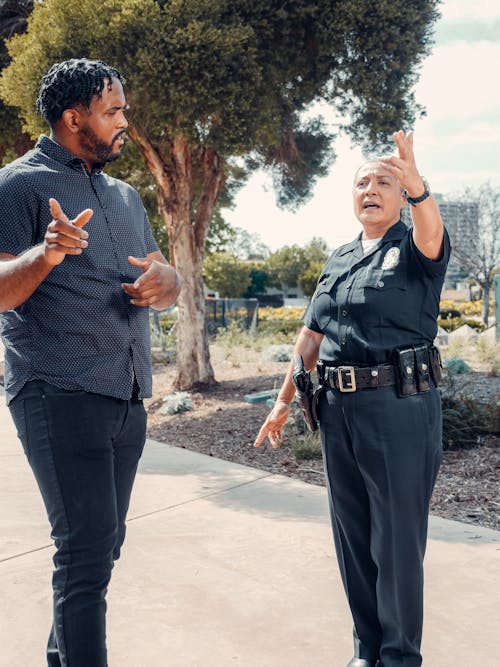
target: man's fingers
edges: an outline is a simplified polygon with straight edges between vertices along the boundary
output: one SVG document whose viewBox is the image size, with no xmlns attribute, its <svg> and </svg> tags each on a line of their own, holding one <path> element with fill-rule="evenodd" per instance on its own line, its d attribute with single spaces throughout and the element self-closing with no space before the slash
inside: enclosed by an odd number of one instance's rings
<svg viewBox="0 0 500 667">
<path fill-rule="evenodd" d="M 151 263 L 151 260 L 148 258 L 137 258 L 133 256 L 128 256 L 128 259 L 129 263 L 135 266 L 138 266 L 144 269 L 147 269 Z"/>
<path fill-rule="evenodd" d="M 87 224 L 93 215 L 93 209 L 86 209 L 80 213 L 72 222 L 72 224 L 80 228 Z"/>
<path fill-rule="evenodd" d="M 51 214 L 54 220 L 61 220 L 65 222 L 69 222 L 68 217 L 64 213 L 58 201 L 53 198 L 49 198 L 49 205 Z"/>
</svg>

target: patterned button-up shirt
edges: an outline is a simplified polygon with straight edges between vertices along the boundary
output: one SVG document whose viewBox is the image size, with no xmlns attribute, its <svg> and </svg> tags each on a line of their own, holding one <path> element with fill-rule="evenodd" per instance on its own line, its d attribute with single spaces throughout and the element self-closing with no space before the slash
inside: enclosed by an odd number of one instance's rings
<svg viewBox="0 0 500 667">
<path fill-rule="evenodd" d="M 72 219 L 84 209 L 90 208 L 95 212 L 85 227 L 89 234 L 88 247 L 79 255 L 67 255 L 62 263 L 54 268 L 29 298 L 17 308 L 0 314 L 0 332 L 5 348 L 5 386 L 7 402 L 11 401 L 27 381 L 41 379 L 64 389 L 86 391 L 126 399 L 131 398 L 135 375 L 141 398 L 151 395 L 150 329 L 148 308 L 131 305 L 130 298 L 121 287 L 121 283 L 133 283 L 142 271 L 128 262 L 128 255 L 143 257 L 159 249 L 152 235 L 146 214 L 138 193 L 130 186 L 95 169 L 90 175 L 81 160 L 46 136 L 42 136 L 33 150 L 0 170 L 0 251 L 18 256 L 33 246 L 42 242 L 48 225 L 52 220 L 48 200 L 52 197 L 58 200 L 67 216 Z"/>
</svg>

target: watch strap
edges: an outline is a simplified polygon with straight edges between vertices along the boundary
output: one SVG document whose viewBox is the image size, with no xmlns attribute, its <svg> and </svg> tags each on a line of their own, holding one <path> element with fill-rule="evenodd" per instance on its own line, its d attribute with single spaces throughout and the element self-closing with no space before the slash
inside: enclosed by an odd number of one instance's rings
<svg viewBox="0 0 500 667">
<path fill-rule="evenodd" d="M 406 197 L 407 201 L 411 206 L 415 206 L 420 203 L 426 200 L 430 195 L 430 189 L 428 183 L 423 178 L 424 189 L 425 187 L 423 194 L 417 197 L 411 197 L 406 191 Z"/>
</svg>

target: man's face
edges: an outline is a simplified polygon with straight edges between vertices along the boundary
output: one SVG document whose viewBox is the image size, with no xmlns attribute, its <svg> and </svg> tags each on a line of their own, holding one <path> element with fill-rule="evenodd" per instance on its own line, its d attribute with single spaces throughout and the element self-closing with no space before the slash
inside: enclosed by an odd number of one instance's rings
<svg viewBox="0 0 500 667">
<path fill-rule="evenodd" d="M 377 161 L 362 165 L 356 174 L 354 183 L 353 194 L 354 211 L 357 218 L 364 225 L 393 225 L 399 218 L 401 209 L 405 206 L 406 202 L 397 179 L 391 175 L 385 166 Z"/>
<path fill-rule="evenodd" d="M 111 89 L 108 88 L 107 81 L 100 97 L 95 96 L 91 101 L 90 108 L 90 114 L 85 108 L 82 112 L 83 123 L 80 128 L 79 137 L 80 145 L 87 161 L 93 164 L 103 164 L 119 158 L 124 141 L 124 136 L 128 123 L 124 114 L 126 103 L 122 85 L 118 79 L 113 79 Z"/>
</svg>

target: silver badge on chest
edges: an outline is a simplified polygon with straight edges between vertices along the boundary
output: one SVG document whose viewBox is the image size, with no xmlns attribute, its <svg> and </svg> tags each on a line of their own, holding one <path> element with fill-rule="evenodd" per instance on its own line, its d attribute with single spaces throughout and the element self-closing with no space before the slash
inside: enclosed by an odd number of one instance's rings
<svg viewBox="0 0 500 667">
<path fill-rule="evenodd" d="M 384 257 L 382 265 L 382 270 L 392 269 L 397 266 L 399 262 L 400 252 L 399 247 L 391 247 L 388 251 Z"/>
</svg>

